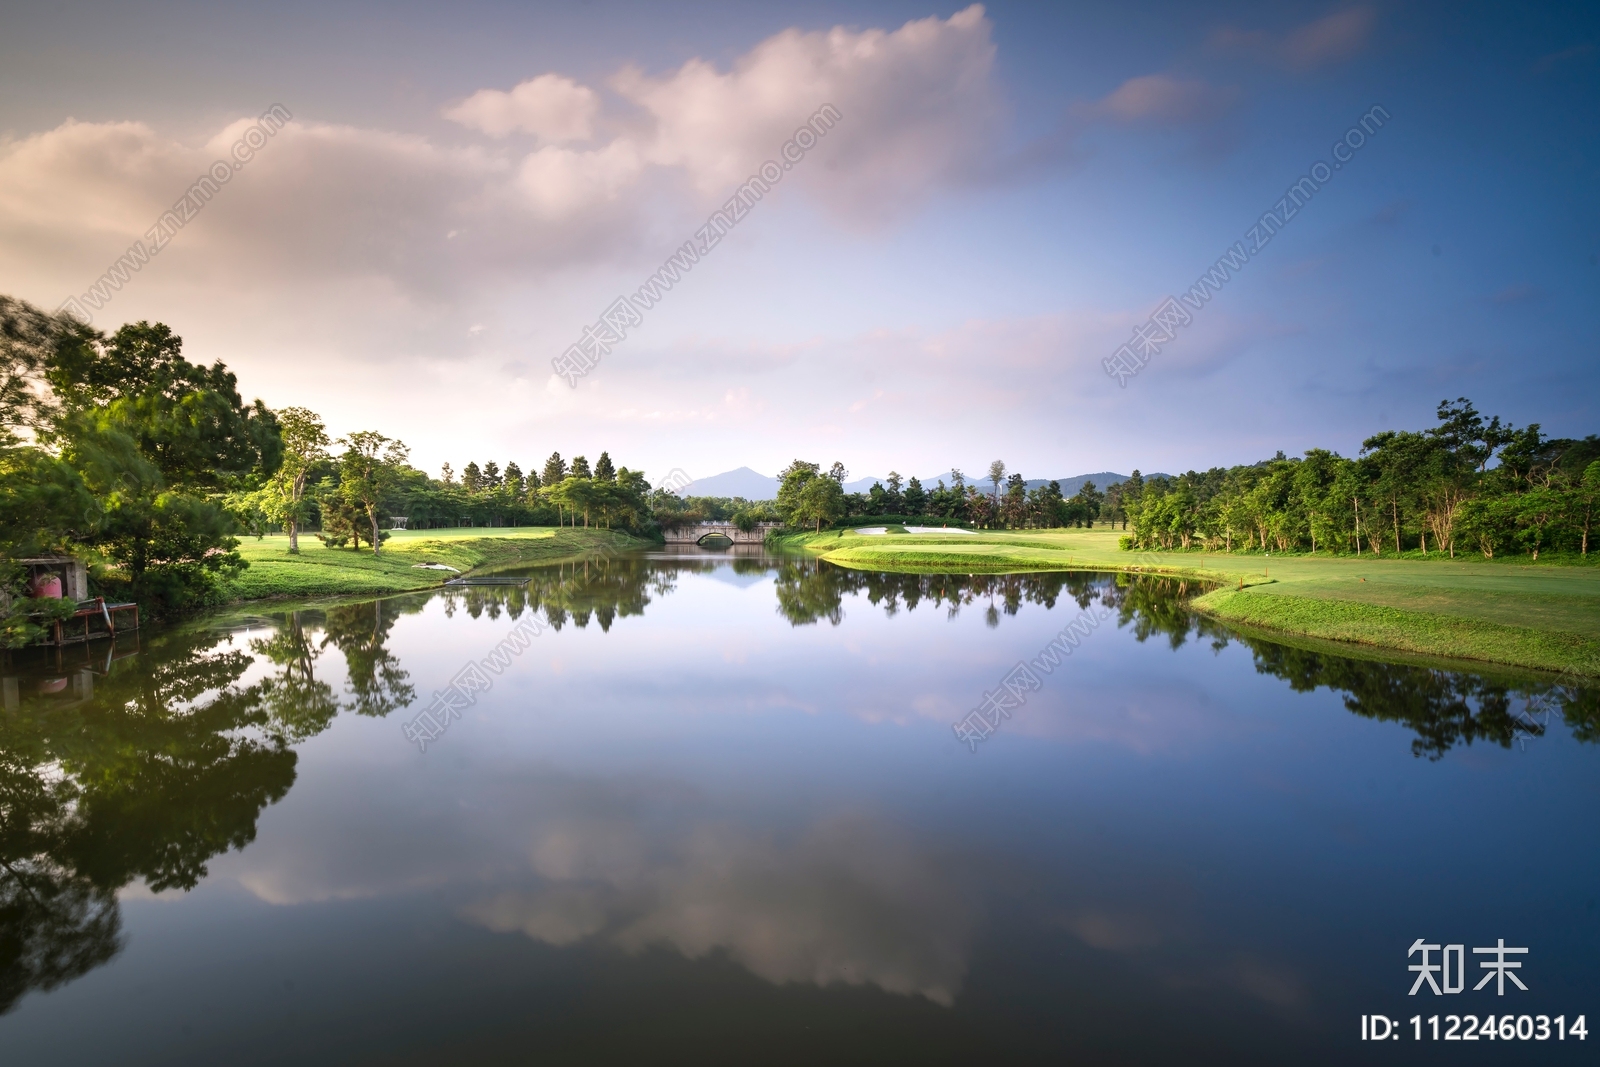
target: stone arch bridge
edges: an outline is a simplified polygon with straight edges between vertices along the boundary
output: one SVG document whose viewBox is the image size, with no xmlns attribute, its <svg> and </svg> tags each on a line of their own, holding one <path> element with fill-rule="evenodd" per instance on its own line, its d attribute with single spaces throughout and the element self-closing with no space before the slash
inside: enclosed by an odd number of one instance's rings
<svg viewBox="0 0 1600 1067">
<path fill-rule="evenodd" d="M 779 527 L 779 523 L 761 523 L 747 533 L 731 522 L 719 521 L 709 521 L 681 526 L 663 531 L 666 544 L 699 544 L 712 537 L 724 537 L 736 544 L 762 544 L 768 532 Z"/>
</svg>

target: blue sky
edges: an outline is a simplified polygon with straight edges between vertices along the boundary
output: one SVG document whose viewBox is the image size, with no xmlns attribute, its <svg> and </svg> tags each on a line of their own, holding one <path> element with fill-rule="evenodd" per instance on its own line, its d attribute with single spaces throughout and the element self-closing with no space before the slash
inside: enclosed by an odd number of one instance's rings
<svg viewBox="0 0 1600 1067">
<path fill-rule="evenodd" d="M 542 5 L 287 5 L 271 13 L 206 5 L 62 5 L 0 14 L 0 290 L 50 306 L 87 289 L 270 104 L 295 116 L 94 316 L 98 326 L 159 317 L 183 333 L 192 358 L 226 360 L 251 396 L 319 409 L 336 433 L 372 427 L 408 441 L 420 466 L 609 451 L 658 478 L 676 466 L 698 477 L 745 464 L 770 474 L 797 455 L 871 474 L 1005 461 L 1031 478 L 1106 469 L 1190 469 L 1324 446 L 1351 453 L 1377 429 L 1427 424 L 1439 399 L 1467 394 L 1486 410 L 1566 436 L 1595 432 L 1600 257 L 1600 19 L 1584 5 L 1166 4 L 923 6 L 905 4 L 629 5 L 596 1 Z M 823 102 L 844 117 L 574 390 L 549 365 L 620 294 L 633 292 Z M 1375 104 L 1392 117 L 1138 375 L 1119 388 L 1102 363 L 1167 296 L 1182 293 Z"/>
</svg>

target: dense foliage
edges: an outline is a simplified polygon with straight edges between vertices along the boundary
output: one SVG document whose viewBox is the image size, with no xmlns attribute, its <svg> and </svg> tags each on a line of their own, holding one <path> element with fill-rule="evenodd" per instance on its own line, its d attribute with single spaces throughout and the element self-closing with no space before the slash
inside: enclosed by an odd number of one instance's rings
<svg viewBox="0 0 1600 1067">
<path fill-rule="evenodd" d="M 1545 438 L 1538 423 L 1519 429 L 1482 416 L 1463 398 L 1438 405 L 1438 425 L 1422 432 L 1387 431 L 1367 439 L 1354 460 L 1317 448 L 1296 459 L 1282 455 L 1256 464 L 1145 480 L 1138 475 L 1112 488 L 1128 535 L 1125 547 L 1138 548 L 1444 555 L 1473 552 L 1488 558 L 1520 552 L 1534 559 L 1555 549 L 1587 554 L 1600 494 L 1600 439 L 1592 435 L 1582 440 Z"/>
<path fill-rule="evenodd" d="M 1053 481 L 1029 490 L 1022 474 L 1006 476 L 1004 463 L 996 460 L 990 467 L 990 492 L 968 482 L 959 469 L 952 469 L 950 487 L 941 478 L 934 489 L 928 491 L 915 476 L 905 481 L 895 471 L 863 493 L 844 493 L 843 484 L 849 474 L 839 462 L 825 473 L 818 464 L 797 459 L 781 472 L 775 511 L 788 526 L 820 528 L 829 524 L 870 520 L 914 520 L 988 528 L 1045 528 L 1090 525 L 1101 515 L 1106 497 L 1089 481 L 1072 498 L 1064 498 L 1059 482 Z"/>
<path fill-rule="evenodd" d="M 0 417 L 0 553 L 10 559 L 55 552 L 84 552 L 106 565 L 96 575 L 100 588 L 126 592 L 158 610 L 207 599 L 222 578 L 242 567 L 233 535 L 239 523 L 225 501 L 230 494 L 255 489 L 276 471 L 283 455 L 276 416 L 259 401 L 246 405 L 237 390 L 235 377 L 220 362 L 204 368 L 183 358 L 181 340 L 162 324 L 129 323 L 108 337 L 65 316 L 46 314 L 22 302 L 0 297 Z M 15 596 L 21 573 L 14 565 L 0 579 Z"/>
<path fill-rule="evenodd" d="M 295 554 L 301 530 L 315 530 L 327 545 L 379 551 L 391 525 L 431 527 L 580 524 L 650 533 L 658 503 L 641 473 L 615 467 L 605 452 L 593 467 L 580 455 L 569 466 L 558 453 L 525 476 L 515 463 L 468 463 L 459 481 L 447 465 L 440 480 L 411 467 L 405 443 L 367 429 L 331 441 L 320 417 L 301 407 L 272 411 L 259 400 L 246 403 L 225 364 L 202 366 L 184 358 L 182 339 L 162 323 L 134 322 L 108 336 L 64 315 L 50 314 L 11 298 L 0 297 L 0 643 L 13 647 L 37 639 L 52 616 L 72 607 L 28 597 L 20 559 L 65 553 L 89 559 L 93 593 L 133 599 L 157 614 L 215 601 L 246 564 L 237 551 L 239 533 L 287 532 Z"/>
</svg>

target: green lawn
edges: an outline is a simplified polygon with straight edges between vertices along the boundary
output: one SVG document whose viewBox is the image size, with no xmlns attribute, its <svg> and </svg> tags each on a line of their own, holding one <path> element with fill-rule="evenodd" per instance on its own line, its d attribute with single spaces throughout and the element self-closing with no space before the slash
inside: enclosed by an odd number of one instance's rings
<svg viewBox="0 0 1600 1067">
<path fill-rule="evenodd" d="M 289 555 L 287 536 L 241 539 L 240 552 L 251 565 L 227 590 L 231 598 L 249 600 L 269 598 L 403 592 L 440 585 L 455 574 L 449 571 L 420 568 L 417 564 L 441 563 L 465 572 L 473 569 L 555 561 L 641 547 L 648 543 L 624 534 L 605 530 L 542 527 L 538 528 L 481 528 L 394 532 L 377 557 L 369 550 L 329 549 L 313 536 L 300 538 L 300 555 Z"/>
<path fill-rule="evenodd" d="M 862 569 L 987 572 L 1033 569 L 1135 569 L 1199 576 L 1218 583 L 1219 588 L 1195 600 L 1196 607 L 1224 621 L 1335 640 L 1352 641 L 1430 655 L 1493 661 L 1549 670 L 1570 670 L 1600 676 L 1600 567 L 1494 561 L 1309 555 L 1273 556 L 1188 552 L 1128 552 L 1117 549 L 1118 531 L 1072 529 L 1068 530 L 925 535 L 857 535 L 847 531 L 798 536 L 785 540 L 840 565 Z"/>
</svg>

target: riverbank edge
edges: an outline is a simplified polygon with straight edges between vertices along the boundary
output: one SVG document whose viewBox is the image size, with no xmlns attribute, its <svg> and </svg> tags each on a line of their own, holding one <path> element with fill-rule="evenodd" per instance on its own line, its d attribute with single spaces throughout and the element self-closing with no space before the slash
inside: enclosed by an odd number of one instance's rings
<svg viewBox="0 0 1600 1067">
<path fill-rule="evenodd" d="M 546 536 L 482 537 L 435 540 L 420 538 L 385 547 L 380 557 L 326 548 L 315 541 L 309 546 L 302 540 L 301 555 L 253 556 L 250 568 L 232 584 L 230 591 L 246 594 L 227 597 L 218 607 L 333 597 L 384 596 L 437 589 L 452 579 L 494 569 L 526 565 L 592 561 L 656 546 L 656 542 L 613 530 L 561 528 Z M 457 569 L 453 571 L 423 568 L 420 563 L 440 563 Z M 309 557 L 310 553 L 341 553 L 337 558 Z"/>
<path fill-rule="evenodd" d="M 1588 678 L 1600 677 L 1600 643 L 1576 634 L 1513 626 L 1444 614 L 1296 595 L 1276 595 L 1250 591 L 1248 584 L 1245 589 L 1219 588 L 1190 601 L 1196 610 L 1223 623 L 1250 629 L 1420 655 L 1578 675 Z"/>
<path fill-rule="evenodd" d="M 1262 632 L 1297 636 L 1354 646 L 1463 662 L 1483 663 L 1591 678 L 1600 677 L 1600 642 L 1572 633 L 1512 626 L 1450 614 L 1410 610 L 1305 595 L 1252 592 L 1252 587 L 1276 584 L 1272 578 L 1203 567 L 1170 566 L 1141 557 L 1141 562 L 1113 563 L 1101 560 L 1053 560 L 1010 555 L 1002 546 L 991 552 L 941 555 L 927 550 L 927 544 L 854 546 L 830 550 L 817 542 L 829 534 L 787 533 L 769 539 L 774 547 L 807 551 L 830 563 L 851 569 L 907 573 L 951 572 L 996 574 L 1070 570 L 1156 575 L 1196 580 L 1218 586 L 1190 601 L 1194 609 L 1219 622 Z"/>
</svg>

